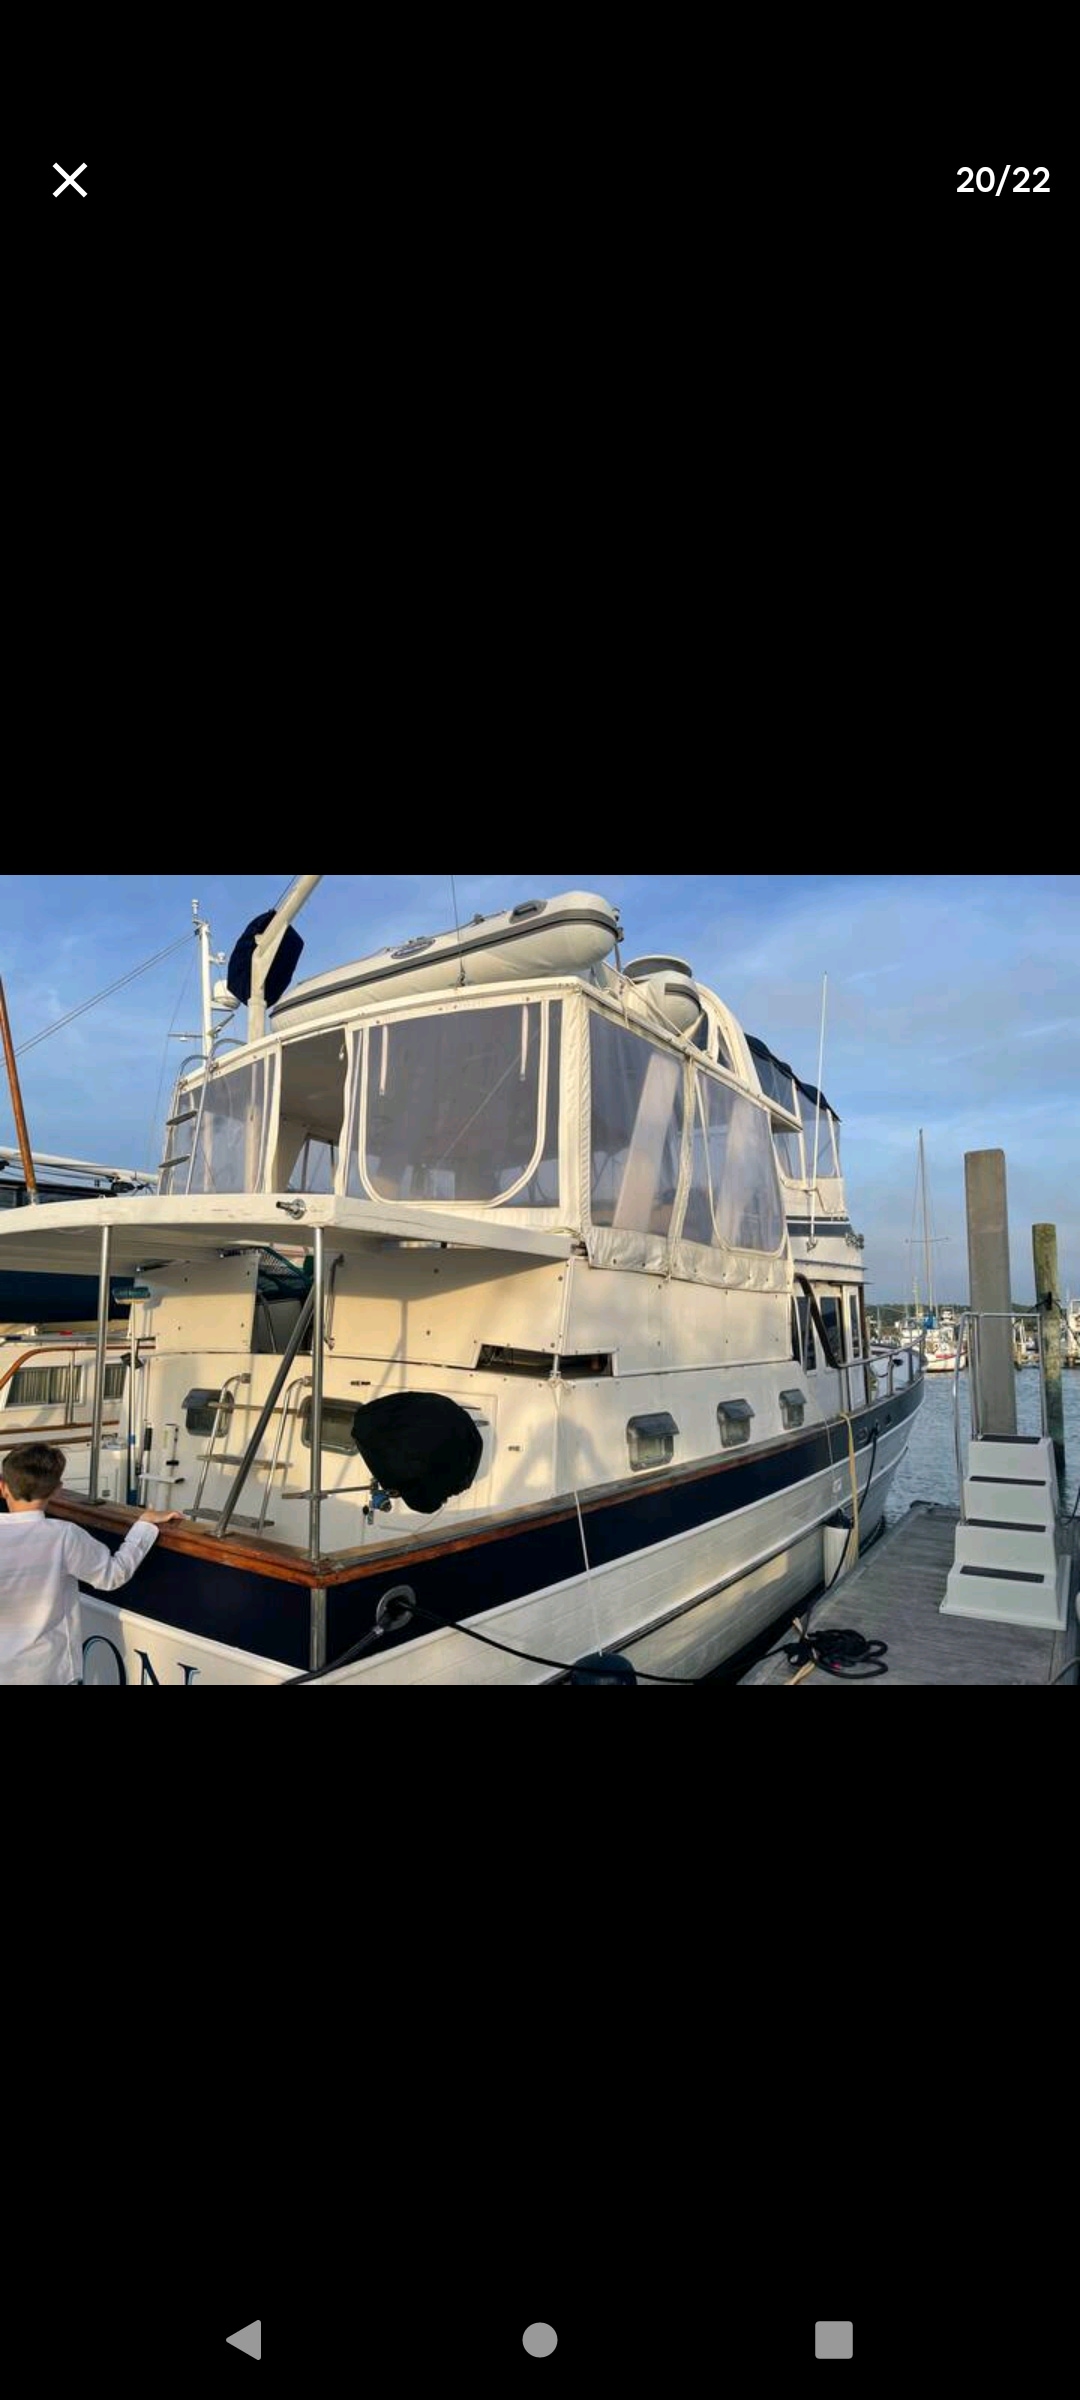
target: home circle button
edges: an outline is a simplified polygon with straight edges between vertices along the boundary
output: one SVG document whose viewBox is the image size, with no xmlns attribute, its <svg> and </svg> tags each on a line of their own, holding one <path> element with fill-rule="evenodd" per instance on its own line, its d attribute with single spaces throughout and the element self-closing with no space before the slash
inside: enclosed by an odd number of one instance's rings
<svg viewBox="0 0 1080 2400">
<path fill-rule="evenodd" d="M 523 2336 L 523 2345 L 527 2353 L 533 2356 L 542 2357 L 552 2354 L 557 2345 L 557 2336 L 555 2331 L 548 2323 L 538 2322 L 529 2325 Z"/>
</svg>

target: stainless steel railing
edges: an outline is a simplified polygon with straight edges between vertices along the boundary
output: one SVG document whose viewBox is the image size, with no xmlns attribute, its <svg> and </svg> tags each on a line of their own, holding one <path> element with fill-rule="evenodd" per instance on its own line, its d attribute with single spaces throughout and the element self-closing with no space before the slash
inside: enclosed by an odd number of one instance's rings
<svg viewBox="0 0 1080 2400">
<path fill-rule="evenodd" d="M 922 1372 L 923 1361 L 921 1347 L 909 1343 L 889 1352 L 887 1364 L 887 1377 L 884 1371 L 885 1361 L 877 1362 L 872 1351 L 868 1361 L 854 1362 L 868 1364 L 875 1377 L 876 1390 L 873 1397 L 892 1397 L 894 1393 L 896 1365 L 900 1362 L 906 1362 L 908 1373 L 907 1389 L 915 1380 L 917 1374 Z"/>
</svg>

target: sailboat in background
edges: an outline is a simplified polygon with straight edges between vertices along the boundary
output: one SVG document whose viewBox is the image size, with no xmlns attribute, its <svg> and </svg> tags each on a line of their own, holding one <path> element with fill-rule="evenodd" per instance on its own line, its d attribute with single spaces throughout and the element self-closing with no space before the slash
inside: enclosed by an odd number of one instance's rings
<svg viewBox="0 0 1080 2400">
<path fill-rule="evenodd" d="M 939 1310 L 935 1303 L 932 1251 L 933 1239 L 930 1230 L 930 1208 L 923 1132 L 920 1127 L 918 1141 L 918 1162 L 913 1217 L 917 1213 L 921 1196 L 926 1303 L 921 1320 L 924 1334 L 925 1369 L 929 1373 L 953 1373 L 957 1367 L 957 1326 L 953 1311 L 946 1309 Z M 914 1295 L 914 1317 L 919 1320 L 918 1281 L 916 1276 Z M 965 1343 L 960 1349 L 959 1364 L 963 1369 L 968 1362 Z"/>
</svg>

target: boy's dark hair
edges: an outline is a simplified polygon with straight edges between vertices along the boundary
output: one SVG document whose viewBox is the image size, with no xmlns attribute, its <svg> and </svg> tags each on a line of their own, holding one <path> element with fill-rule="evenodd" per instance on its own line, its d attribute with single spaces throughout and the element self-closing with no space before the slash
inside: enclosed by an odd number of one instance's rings
<svg viewBox="0 0 1080 2400">
<path fill-rule="evenodd" d="M 14 1448 L 7 1453 L 0 1471 L 11 1495 L 17 1500 L 33 1500 L 50 1497 L 61 1485 L 66 1467 L 66 1455 L 57 1447 L 36 1441 Z"/>
</svg>

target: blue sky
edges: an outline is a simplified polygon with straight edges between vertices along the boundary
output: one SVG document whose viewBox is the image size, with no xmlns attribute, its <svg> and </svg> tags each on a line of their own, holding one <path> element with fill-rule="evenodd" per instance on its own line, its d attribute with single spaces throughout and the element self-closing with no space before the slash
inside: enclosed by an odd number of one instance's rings
<svg viewBox="0 0 1080 2400">
<path fill-rule="evenodd" d="M 621 907 L 627 955 L 670 948 L 716 989 L 743 1024 L 814 1081 L 823 972 L 829 980 L 823 1088 L 843 1120 L 842 1144 L 853 1222 L 864 1232 L 871 1302 L 911 1292 L 911 1227 L 917 1131 L 925 1128 L 940 1296 L 967 1297 L 963 1156 L 966 1149 L 1002 1146 L 1007 1156 L 1014 1295 L 1032 1294 L 1030 1224 L 1039 1219 L 1057 1223 L 1062 1284 L 1080 1292 L 1080 877 L 611 876 L 457 876 L 460 918 L 573 887 L 598 891 Z M 17 1045 L 186 931 L 195 895 L 226 954 L 249 918 L 278 899 L 291 876 L 9 877 L 1 966 Z M 194 941 L 19 1060 L 31 1137 L 35 1148 L 142 1166 L 156 1164 L 169 1087 L 185 1046 L 165 1036 L 199 1022 Z M 301 915 L 302 975 L 453 922 L 448 876 L 327 876 Z M 5 1087 L 0 1140 L 15 1140 Z"/>
</svg>

